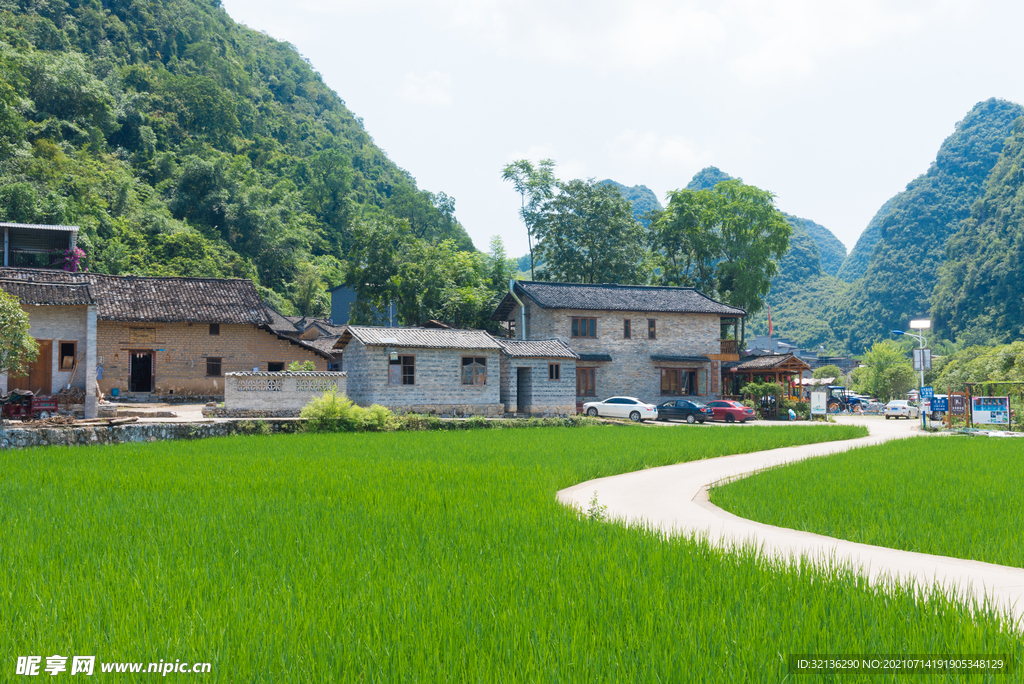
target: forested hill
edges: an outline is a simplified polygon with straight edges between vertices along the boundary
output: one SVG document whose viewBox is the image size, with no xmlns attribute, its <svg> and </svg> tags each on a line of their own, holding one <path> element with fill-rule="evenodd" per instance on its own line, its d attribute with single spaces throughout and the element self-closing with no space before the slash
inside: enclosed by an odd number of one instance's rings
<svg viewBox="0 0 1024 684">
<path fill-rule="evenodd" d="M 113 273 L 251 277 L 278 294 L 270 295 L 281 306 L 308 304 L 310 296 L 322 298 L 324 284 L 339 282 L 353 222 L 385 212 L 408 220 L 413 233 L 432 242 L 451 237 L 462 250 L 474 247 L 454 215 L 453 199 L 418 189 L 412 176 L 395 165 L 373 142 L 360 121 L 292 47 L 234 23 L 215 0 L 164 0 L 158 3 L 36 0 L 0 4 L 0 217 L 7 221 L 76 224 L 82 227 L 80 241 L 92 270 Z"/>
<path fill-rule="evenodd" d="M 631 203 L 633 216 L 638 221 L 642 223 L 646 228 L 650 222 L 646 217 L 651 211 L 659 211 L 663 208 L 654 192 L 644 185 L 638 185 L 629 187 L 607 178 L 599 183 L 611 185 L 617 188 L 625 199 Z"/>
<path fill-rule="evenodd" d="M 1024 108 L 1011 102 L 991 99 L 975 105 L 940 147 L 936 159 L 927 172 L 910 183 L 905 191 L 894 197 L 880 222 L 880 236 L 873 248 L 865 271 L 838 302 L 829 319 L 834 329 L 845 330 L 843 343 L 850 351 L 858 353 L 893 329 L 904 329 L 911 318 L 928 315 L 931 304 L 930 300 L 946 255 L 946 241 L 957 229 L 961 221 L 969 217 L 972 204 L 984 194 L 986 180 L 999 158 L 1016 119 L 1024 113 Z"/>
</svg>

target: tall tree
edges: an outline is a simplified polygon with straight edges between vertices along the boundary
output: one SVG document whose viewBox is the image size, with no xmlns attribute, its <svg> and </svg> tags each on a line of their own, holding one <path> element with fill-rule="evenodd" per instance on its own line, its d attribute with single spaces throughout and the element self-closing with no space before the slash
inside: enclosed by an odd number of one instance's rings
<svg viewBox="0 0 1024 684">
<path fill-rule="evenodd" d="M 882 340 L 874 345 L 863 357 L 864 368 L 856 370 L 854 377 L 856 390 L 886 401 L 904 394 L 914 385 L 914 372 L 905 352 L 892 340 Z"/>
<path fill-rule="evenodd" d="M 502 175 L 503 180 L 512 182 L 515 189 L 521 196 L 521 204 L 520 215 L 527 229 L 528 243 L 530 250 L 530 265 L 531 279 L 535 278 L 534 264 L 533 237 L 541 206 L 552 197 L 557 181 L 554 175 L 554 161 L 550 159 L 541 160 L 536 167 L 528 160 L 523 159 L 512 162 L 504 167 Z"/>
<path fill-rule="evenodd" d="M 736 180 L 719 181 L 711 190 L 678 190 L 670 193 L 668 206 L 652 225 L 648 240 L 659 269 L 657 280 L 663 284 L 692 286 L 711 296 L 717 297 L 752 314 L 761 310 L 773 276 L 778 272 L 777 262 L 788 250 L 792 229 L 774 203 L 774 194 Z"/>
<path fill-rule="evenodd" d="M 633 218 L 631 205 L 613 185 L 597 183 L 593 179 L 559 182 L 557 194 L 543 204 L 535 229 L 538 239 L 538 255 L 546 264 L 545 277 L 567 282 L 642 284 L 647 282 L 649 273 L 643 226 Z"/>
<path fill-rule="evenodd" d="M 0 289 L 0 373 L 9 373 L 13 376 L 23 375 L 27 369 L 28 364 L 35 360 L 38 354 L 38 346 L 29 332 L 29 317 L 22 308 L 18 298 Z"/>
</svg>

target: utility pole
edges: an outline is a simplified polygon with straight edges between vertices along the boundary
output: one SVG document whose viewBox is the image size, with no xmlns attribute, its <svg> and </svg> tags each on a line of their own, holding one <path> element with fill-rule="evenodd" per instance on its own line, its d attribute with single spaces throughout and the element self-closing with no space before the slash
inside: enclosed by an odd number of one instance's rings
<svg viewBox="0 0 1024 684">
<path fill-rule="evenodd" d="M 902 331 L 892 330 L 892 334 L 899 335 L 903 335 L 917 339 L 919 343 L 920 359 L 920 366 L 919 403 L 919 409 L 923 431 L 927 428 L 923 397 L 924 375 L 926 369 L 925 356 L 925 346 L 926 340 L 922 333 L 915 334 Z M 931 328 L 931 321 L 927 319 L 918 319 L 910 321 L 910 327 L 919 331 Z"/>
</svg>

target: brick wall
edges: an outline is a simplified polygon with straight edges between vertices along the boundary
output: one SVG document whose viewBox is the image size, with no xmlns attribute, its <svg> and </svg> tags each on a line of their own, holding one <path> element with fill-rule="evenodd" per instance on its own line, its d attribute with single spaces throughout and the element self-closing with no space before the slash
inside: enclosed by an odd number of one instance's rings
<svg viewBox="0 0 1024 684">
<path fill-rule="evenodd" d="M 348 396 L 361 406 L 379 404 L 400 412 L 433 413 L 444 415 L 480 415 L 495 416 L 504 414 L 500 399 L 500 375 L 499 352 L 495 350 L 477 350 L 469 351 L 442 349 L 392 348 L 401 356 L 415 356 L 415 385 L 389 385 L 389 359 L 385 347 L 365 346 L 353 339 L 345 350 Z M 482 385 L 462 385 L 461 364 L 464 356 L 483 357 L 487 358 L 487 383 Z"/>
<path fill-rule="evenodd" d="M 103 370 L 99 385 L 106 395 L 116 386 L 121 395 L 129 395 L 130 358 L 133 351 L 154 351 L 154 395 L 222 396 L 224 392 L 224 373 L 250 371 L 256 368 L 265 372 L 268 362 L 283 363 L 313 361 L 317 371 L 326 371 L 328 360 L 309 350 L 250 324 L 219 324 L 219 335 L 211 335 L 209 324 L 167 323 L 130 323 L 99 321 L 97 328 L 97 344 L 98 364 Z M 207 357 L 221 358 L 221 377 L 207 377 Z"/>
<path fill-rule="evenodd" d="M 502 355 L 501 362 L 501 389 L 500 398 L 506 413 L 523 413 L 542 416 L 555 415 L 575 415 L 576 362 L 572 359 L 524 358 L 512 358 Z M 560 380 L 549 380 L 549 363 L 557 363 L 560 367 Z M 521 398 L 518 393 L 521 387 L 526 395 L 521 412 L 519 404 Z M 520 383 L 520 372 L 524 381 Z"/>
<path fill-rule="evenodd" d="M 705 394 L 695 398 L 705 402 L 720 397 L 721 379 L 713 377 L 721 364 L 708 362 L 669 362 L 653 361 L 650 356 L 657 354 L 702 356 L 721 354 L 720 316 L 716 314 L 690 314 L 544 309 L 526 298 L 526 329 L 528 339 L 559 338 L 579 354 L 609 354 L 612 362 L 577 361 L 576 368 L 595 368 L 596 397 L 579 397 L 585 401 L 619 395 L 633 396 L 650 403 L 661 403 L 661 368 L 706 371 Z M 571 321 L 573 317 L 596 318 L 596 338 L 571 337 Z M 648 319 L 656 321 L 655 339 L 648 339 Z M 631 320 L 631 338 L 624 339 L 624 319 Z M 508 318 L 519 317 L 517 305 Z"/>
</svg>

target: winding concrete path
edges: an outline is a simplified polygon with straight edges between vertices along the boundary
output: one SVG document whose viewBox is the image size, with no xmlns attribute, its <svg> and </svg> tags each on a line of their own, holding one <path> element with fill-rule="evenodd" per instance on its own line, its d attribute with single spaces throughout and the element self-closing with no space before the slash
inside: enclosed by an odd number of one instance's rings
<svg viewBox="0 0 1024 684">
<path fill-rule="evenodd" d="M 709 459 L 656 468 L 585 482 L 558 492 L 559 501 L 586 509 L 595 492 L 610 517 L 633 523 L 650 523 L 670 533 L 705 536 L 712 542 L 726 546 L 752 544 L 767 555 L 789 559 L 803 556 L 822 563 L 836 562 L 848 564 L 874 582 L 890 580 L 927 587 L 937 584 L 963 601 L 988 600 L 1012 615 L 1019 628 L 1024 624 L 1024 569 L 874 546 L 763 524 L 734 516 L 708 502 L 707 487 L 721 481 L 745 476 L 769 467 L 921 434 L 914 421 L 888 421 L 875 417 L 839 417 L 841 423 L 866 425 L 871 435 L 860 439 L 771 450 Z"/>
</svg>

